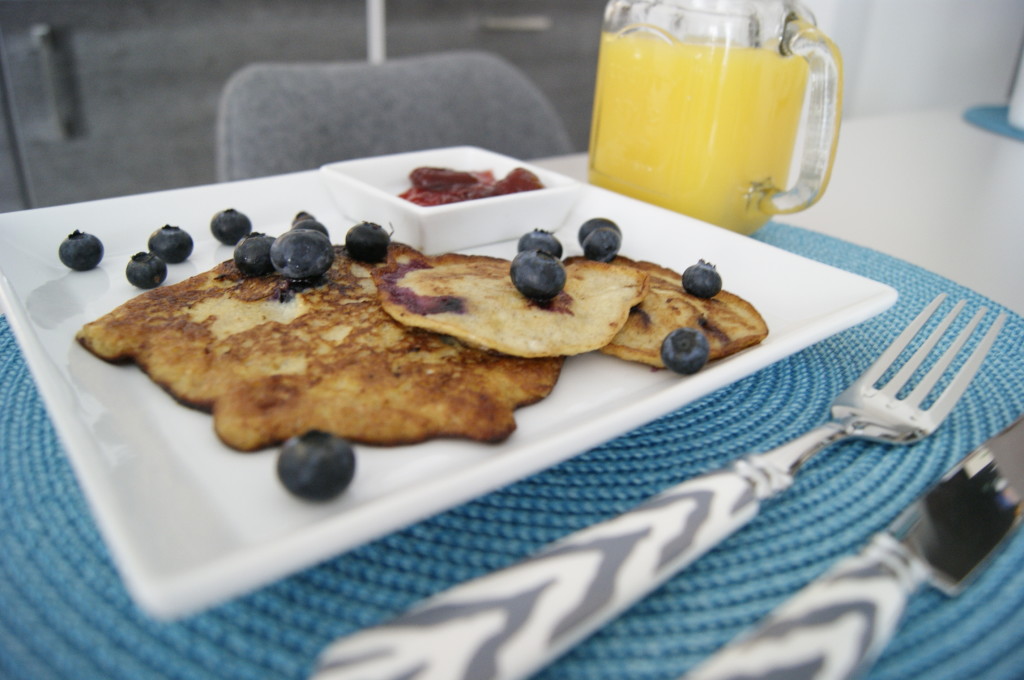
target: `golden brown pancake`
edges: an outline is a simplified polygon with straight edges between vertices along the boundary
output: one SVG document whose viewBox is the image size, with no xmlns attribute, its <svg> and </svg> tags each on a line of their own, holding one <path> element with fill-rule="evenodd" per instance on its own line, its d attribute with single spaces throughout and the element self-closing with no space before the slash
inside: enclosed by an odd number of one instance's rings
<svg viewBox="0 0 1024 680">
<path fill-rule="evenodd" d="M 228 446 L 245 451 L 261 449 L 315 428 L 360 442 L 379 445 L 411 444 L 438 437 L 458 437 L 487 442 L 503 441 L 515 428 L 514 409 L 540 400 L 552 390 L 560 372 L 561 358 L 527 359 L 504 356 L 473 349 L 449 337 L 401 326 L 381 309 L 369 266 L 352 260 L 337 246 L 335 262 L 317 285 L 304 288 L 277 275 L 244 277 L 230 260 L 183 282 L 143 293 L 78 331 L 77 340 L 94 355 L 111 362 L 134 362 L 182 404 L 213 412 L 215 432 Z"/>
<path fill-rule="evenodd" d="M 724 357 L 761 342 L 768 335 L 768 328 L 762 317 L 749 302 L 725 290 L 708 299 L 693 296 L 683 290 L 679 273 L 656 264 L 618 256 L 613 263 L 642 271 L 648 275 L 650 291 L 642 303 L 633 309 L 625 326 L 601 351 L 620 358 L 664 368 L 660 355 L 661 344 L 668 333 L 677 328 L 686 326 L 700 329 L 709 341 L 709 361 Z"/>
<path fill-rule="evenodd" d="M 409 248 L 390 250 L 388 264 L 373 271 L 382 306 L 390 315 L 403 324 L 454 336 L 471 346 L 520 357 L 570 356 L 602 348 L 617 334 L 626 322 L 630 308 L 639 303 L 648 292 L 647 275 L 637 268 L 583 260 L 574 261 L 566 265 L 566 281 L 563 291 L 547 303 L 529 300 L 513 286 L 510 276 L 510 261 L 486 256 L 454 254 L 428 256 Z"/>
</svg>

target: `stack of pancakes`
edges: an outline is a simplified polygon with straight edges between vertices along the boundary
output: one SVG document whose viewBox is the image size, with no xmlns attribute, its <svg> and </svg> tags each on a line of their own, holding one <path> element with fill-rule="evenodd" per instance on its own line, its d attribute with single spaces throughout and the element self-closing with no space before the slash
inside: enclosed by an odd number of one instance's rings
<svg viewBox="0 0 1024 680">
<path fill-rule="evenodd" d="M 707 301 L 683 292 L 679 274 L 653 264 L 620 257 L 609 264 L 569 257 L 565 290 L 543 304 L 525 298 L 511 285 L 509 260 L 458 254 L 428 256 L 402 244 L 391 244 L 386 261 L 376 264 L 360 263 L 336 246 L 333 267 L 317 282 L 294 282 L 275 274 L 246 278 L 230 260 L 180 283 L 144 292 L 79 331 L 76 338 L 88 351 L 109 362 L 133 362 L 182 404 L 212 413 L 217 434 L 225 444 L 241 451 L 259 450 L 315 428 L 359 442 L 378 445 L 411 444 L 439 437 L 459 437 L 485 442 L 503 441 L 515 429 L 514 410 L 548 396 L 555 385 L 565 357 L 595 351 L 659 367 L 661 340 L 673 329 L 684 325 L 700 328 L 708 338 L 714 360 L 760 342 L 768 333 L 764 321 L 750 304 L 725 290 Z"/>
</svg>

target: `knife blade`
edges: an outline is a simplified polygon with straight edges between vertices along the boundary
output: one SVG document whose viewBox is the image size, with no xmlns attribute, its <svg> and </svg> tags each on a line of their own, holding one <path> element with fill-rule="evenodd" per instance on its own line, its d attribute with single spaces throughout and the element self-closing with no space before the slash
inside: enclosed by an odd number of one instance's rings
<svg viewBox="0 0 1024 680">
<path fill-rule="evenodd" d="M 683 677 L 689 680 L 709 680 L 770 678 L 835 679 L 855 677 L 869 668 L 896 630 L 909 597 L 926 582 L 952 597 L 962 592 L 1021 524 L 1024 492 L 1024 416 L 960 460 L 939 481 L 901 513 L 886 530 L 873 537 L 859 553 L 846 557 L 771 613 L 758 627 L 734 640 Z"/>
</svg>

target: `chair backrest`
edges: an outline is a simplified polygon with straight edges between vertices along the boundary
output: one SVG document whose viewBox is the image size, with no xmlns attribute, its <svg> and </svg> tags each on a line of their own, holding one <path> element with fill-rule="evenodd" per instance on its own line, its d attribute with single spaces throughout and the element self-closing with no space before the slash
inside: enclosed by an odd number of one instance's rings
<svg viewBox="0 0 1024 680">
<path fill-rule="evenodd" d="M 473 145 L 526 160 L 574 151 L 563 121 L 543 93 L 520 70 L 496 55 L 473 51 L 458 51 L 392 60 L 377 64 L 362 62 L 302 63 L 256 63 L 243 68 L 230 78 L 222 91 L 217 120 L 217 179 L 233 180 L 314 168 L 326 163 L 353 158 L 447 146 Z"/>
</svg>

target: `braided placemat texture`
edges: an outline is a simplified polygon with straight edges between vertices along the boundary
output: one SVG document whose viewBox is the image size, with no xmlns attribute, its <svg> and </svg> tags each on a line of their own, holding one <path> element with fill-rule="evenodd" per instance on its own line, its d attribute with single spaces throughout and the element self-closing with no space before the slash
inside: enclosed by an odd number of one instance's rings
<svg viewBox="0 0 1024 680">
<path fill-rule="evenodd" d="M 184 678 L 249 679 L 302 678 L 309 673 L 320 650 L 333 638 L 386 620 L 434 592 L 512 562 L 567 533 L 621 512 L 674 482 L 726 464 L 746 452 L 767 450 L 824 421 L 831 398 L 855 378 L 910 319 L 940 291 L 967 298 L 973 308 L 989 302 L 941 277 L 885 255 L 795 227 L 769 223 L 754 236 L 760 241 L 891 284 L 901 294 L 896 306 L 883 315 L 822 342 L 703 399 L 559 465 L 203 613 L 172 623 L 152 621 L 134 607 L 120 581 L 5 321 L 0 321 L 0 628 L 0 677 L 97 679 Z M 807 465 L 785 496 L 769 503 L 753 523 L 541 673 L 543 679 L 672 678 L 689 669 L 883 527 L 965 453 L 1007 425 L 1024 410 L 1024 320 L 1013 314 L 971 388 L 939 431 L 917 446 L 897 448 L 857 441 L 840 444 Z M 1024 538 L 1020 532 L 973 585 L 957 600 L 926 589 L 911 599 L 901 629 L 868 677 L 875 679 L 1020 679 L 1024 663 Z"/>
</svg>

